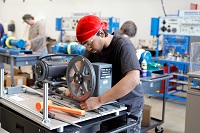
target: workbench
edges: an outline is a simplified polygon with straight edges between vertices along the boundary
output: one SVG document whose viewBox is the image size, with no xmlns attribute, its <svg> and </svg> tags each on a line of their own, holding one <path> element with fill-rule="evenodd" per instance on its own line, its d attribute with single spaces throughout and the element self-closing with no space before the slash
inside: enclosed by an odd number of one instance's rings
<svg viewBox="0 0 200 133">
<path fill-rule="evenodd" d="M 35 65 L 36 61 L 38 60 L 40 55 L 35 54 L 15 55 L 11 55 L 7 53 L 0 53 L 0 62 L 8 64 L 10 64 L 11 68 L 10 66 L 11 74 L 11 86 L 14 86 L 14 66 L 20 67 L 21 66 Z"/>
<path fill-rule="evenodd" d="M 62 98 L 57 95 L 45 93 L 47 92 L 48 86 L 43 88 L 43 96 L 36 94 L 35 90 L 31 89 L 25 93 L 23 91 L 11 94 L 5 93 L 4 86 L 3 82 L 1 82 L 0 90 L 1 118 L 1 127 L 7 131 L 13 133 L 55 133 L 59 132 L 65 133 L 63 132 L 71 133 L 77 132 L 86 133 L 95 132 L 100 130 L 100 124 L 105 121 L 119 117 L 123 115 L 127 115 L 126 107 L 122 104 L 115 101 L 104 105 L 97 110 L 99 111 L 91 111 L 85 112 L 85 116 L 80 116 L 52 109 L 48 111 L 55 114 L 60 118 L 65 119 L 65 122 L 54 119 L 49 119 L 49 121 L 45 121 L 44 117 L 45 111 L 42 115 L 35 107 L 36 102 L 45 101 L 44 99 L 48 99 L 53 101 L 53 104 L 75 109 L 80 109 L 79 102 L 76 100 L 69 98 Z M 119 132 L 124 130 L 135 125 L 134 124 L 128 124 L 118 128 L 111 132 Z M 0 74 L 1 75 L 0 80 L 3 81 L 4 73 L 3 69 L 1 69 Z M 78 124 L 76 125 L 83 126 L 81 128 L 73 125 L 74 124 Z M 45 83 L 45 85 L 49 83 Z"/>
<path fill-rule="evenodd" d="M 52 119 L 50 119 L 50 122 L 46 123 L 43 122 L 42 115 L 35 108 L 35 103 L 38 101 L 42 101 L 42 98 L 37 96 L 38 95 L 34 96 L 31 94 L 22 93 L 22 94 L 7 95 L 2 98 L 1 101 L 1 127 L 9 132 L 14 133 L 18 131 L 22 132 L 23 133 L 28 133 L 45 132 L 43 133 L 50 132 L 54 133 L 57 132 L 67 132 L 67 133 L 80 131 L 82 133 L 97 132 L 100 128 L 100 124 L 104 121 L 118 117 L 124 115 L 126 115 L 126 107 L 121 108 L 115 107 L 111 105 L 105 105 L 104 107 L 108 107 L 109 106 L 109 110 L 105 111 L 100 114 L 92 111 L 88 112 L 86 112 L 85 116 L 78 116 L 70 115 L 66 113 L 60 111 L 52 110 L 57 116 L 66 120 L 72 123 L 75 123 L 83 127 L 81 128 L 71 125 L 68 123 Z M 65 103 L 66 106 L 74 104 L 73 105 L 75 109 L 76 107 L 78 103 L 74 101 L 70 101 L 69 98 L 66 102 L 66 100 L 60 100 L 60 103 Z M 53 95 L 52 97 L 48 97 L 53 100 Z"/>
</svg>

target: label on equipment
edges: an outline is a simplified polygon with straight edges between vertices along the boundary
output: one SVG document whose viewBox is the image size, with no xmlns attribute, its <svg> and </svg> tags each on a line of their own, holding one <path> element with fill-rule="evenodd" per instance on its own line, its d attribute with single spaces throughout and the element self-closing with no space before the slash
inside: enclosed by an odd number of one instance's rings
<svg viewBox="0 0 200 133">
<path fill-rule="evenodd" d="M 153 82 L 151 82 L 150 85 L 150 87 L 153 87 Z"/>
<path fill-rule="evenodd" d="M 108 80 L 104 80 L 103 83 L 103 84 L 107 84 L 108 82 Z"/>
<path fill-rule="evenodd" d="M 113 69 L 109 68 L 101 68 L 100 71 L 100 78 L 102 79 L 106 79 L 111 78 L 111 70 Z"/>
</svg>

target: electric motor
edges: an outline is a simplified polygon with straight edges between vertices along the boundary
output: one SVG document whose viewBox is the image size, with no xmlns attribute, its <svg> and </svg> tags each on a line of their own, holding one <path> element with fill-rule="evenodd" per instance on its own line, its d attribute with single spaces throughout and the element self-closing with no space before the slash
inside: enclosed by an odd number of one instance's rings
<svg viewBox="0 0 200 133">
<path fill-rule="evenodd" d="M 63 77 L 65 76 L 67 67 L 69 62 L 69 59 L 64 59 L 66 60 L 61 59 L 51 60 L 41 60 L 39 59 L 36 63 L 35 68 L 35 73 L 37 82 L 38 81 L 42 81 L 46 79 L 52 78 L 56 78 Z"/>
</svg>

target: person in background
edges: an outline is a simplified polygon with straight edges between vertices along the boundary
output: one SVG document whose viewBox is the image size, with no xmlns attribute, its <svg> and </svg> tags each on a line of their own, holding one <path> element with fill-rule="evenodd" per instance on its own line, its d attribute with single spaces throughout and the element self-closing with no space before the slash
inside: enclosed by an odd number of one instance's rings
<svg viewBox="0 0 200 133">
<path fill-rule="evenodd" d="M 119 34 L 123 36 L 128 38 L 132 38 L 136 35 L 137 31 L 137 27 L 135 23 L 132 21 L 128 21 L 124 22 L 118 31 Z"/>
<path fill-rule="evenodd" d="M 46 44 L 45 29 L 44 24 L 43 26 L 42 22 L 38 21 L 37 22 L 33 19 L 35 18 L 29 14 L 25 14 L 22 18 L 24 22 L 26 22 L 29 26 L 30 24 L 28 39 L 26 42 L 26 46 L 31 46 L 31 50 L 33 50 L 33 52 L 40 55 L 41 57 L 47 55 L 48 53 Z"/>
<path fill-rule="evenodd" d="M 0 22 L 0 41 L 3 36 L 4 34 L 4 28 L 2 24 Z M 2 46 L 1 41 L 0 42 L 0 46 Z"/>
<path fill-rule="evenodd" d="M 33 54 L 37 54 L 41 57 L 48 55 L 48 52 L 46 44 L 45 28 L 41 21 L 35 21 L 33 16 L 29 14 L 25 14 L 22 18 L 24 22 L 26 22 L 29 26 L 30 24 L 28 39 L 26 42 L 26 46 L 31 46 L 31 50 L 33 51 Z M 35 83 L 36 86 L 33 87 L 36 87 L 38 83 L 37 81 L 36 83 L 35 71 L 35 67 L 33 64 L 32 68 L 33 72 L 33 79 Z"/>
<path fill-rule="evenodd" d="M 143 105 L 144 105 L 143 90 L 142 86 L 140 84 L 140 72 L 141 68 L 137 58 L 135 49 L 130 39 L 123 37 L 116 32 L 109 34 L 107 28 L 107 23 L 100 20 L 100 18 L 92 15 L 88 15 L 80 19 L 77 25 L 76 30 L 76 34 L 78 42 L 85 46 L 87 50 L 82 54 L 92 62 L 102 62 L 112 64 L 112 88 L 103 94 L 97 97 L 91 97 L 85 101 L 80 104 L 81 108 L 87 111 L 96 109 L 100 107 L 104 104 L 115 100 L 126 105 L 127 107 L 127 111 L 131 114 L 129 115 L 131 123 L 136 123 L 136 126 L 130 128 L 131 133 L 139 133 L 141 128 L 142 113 Z M 122 117 L 106 121 L 101 124 L 101 128 L 99 132 L 105 132 L 121 126 L 126 124 L 126 118 Z"/>
<path fill-rule="evenodd" d="M 127 21 L 123 23 L 119 30 L 115 31 L 117 32 L 121 35 L 130 39 L 131 38 L 135 37 L 135 36 L 137 32 L 137 28 L 136 24 L 132 21 Z M 141 54 L 146 50 L 142 49 L 136 49 L 136 54 L 139 61 L 140 59 Z"/>
</svg>

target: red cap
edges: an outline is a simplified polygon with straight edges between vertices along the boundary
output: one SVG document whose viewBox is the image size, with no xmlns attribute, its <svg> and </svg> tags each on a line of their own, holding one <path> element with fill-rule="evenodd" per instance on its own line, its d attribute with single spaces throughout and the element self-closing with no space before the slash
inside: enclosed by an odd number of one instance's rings
<svg viewBox="0 0 200 133">
<path fill-rule="evenodd" d="M 92 15 L 88 15 L 86 16 L 85 16 L 79 20 L 79 21 L 76 28 L 76 35 L 78 42 L 82 43 L 83 42 L 90 38 L 98 32 L 98 30 L 102 29 L 100 28 L 105 29 L 107 29 L 107 24 L 106 22 L 102 22 L 99 17 Z"/>
</svg>

